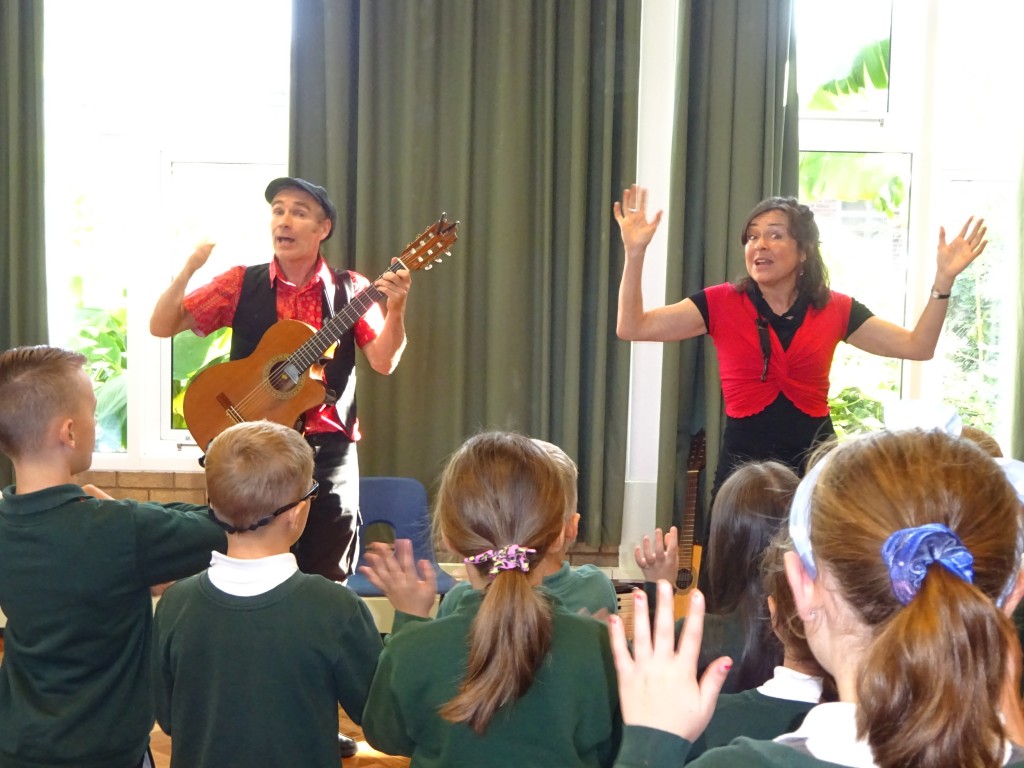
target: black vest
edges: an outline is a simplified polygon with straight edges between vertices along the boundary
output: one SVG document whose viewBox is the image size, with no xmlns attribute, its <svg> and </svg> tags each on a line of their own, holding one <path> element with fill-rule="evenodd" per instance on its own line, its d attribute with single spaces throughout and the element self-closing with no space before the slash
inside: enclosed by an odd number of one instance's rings
<svg viewBox="0 0 1024 768">
<path fill-rule="evenodd" d="M 239 301 L 231 324 L 232 330 L 230 360 L 245 358 L 254 351 L 263 335 L 277 321 L 276 286 L 271 286 L 269 275 L 269 264 L 246 267 Z M 339 339 L 333 357 L 325 366 L 326 387 L 337 395 L 337 409 L 349 438 L 353 434 L 356 421 L 356 396 L 355 343 L 353 330 L 349 328 Z M 334 308 L 336 312 L 346 305 L 354 294 L 354 287 L 348 273 L 332 270 L 335 284 Z M 325 321 L 331 314 L 325 296 L 322 300 L 322 317 Z"/>
</svg>

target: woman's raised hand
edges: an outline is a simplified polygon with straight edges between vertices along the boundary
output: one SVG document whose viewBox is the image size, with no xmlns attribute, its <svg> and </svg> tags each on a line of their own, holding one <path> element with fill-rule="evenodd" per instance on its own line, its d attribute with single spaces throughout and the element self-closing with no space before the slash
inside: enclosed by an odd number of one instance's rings
<svg viewBox="0 0 1024 768">
<path fill-rule="evenodd" d="M 652 220 L 647 219 L 647 189 L 635 184 L 624 190 L 621 204 L 618 200 L 613 205 L 614 216 L 620 227 L 620 232 L 627 257 L 643 254 L 650 242 L 662 218 L 662 210 L 657 211 Z"/>
<path fill-rule="evenodd" d="M 945 228 L 940 226 L 937 260 L 936 289 L 946 293 L 952 285 L 953 280 L 983 252 L 988 243 L 985 237 L 987 229 L 984 225 L 984 219 L 974 220 L 974 217 L 970 217 L 955 238 L 947 244 Z"/>
</svg>

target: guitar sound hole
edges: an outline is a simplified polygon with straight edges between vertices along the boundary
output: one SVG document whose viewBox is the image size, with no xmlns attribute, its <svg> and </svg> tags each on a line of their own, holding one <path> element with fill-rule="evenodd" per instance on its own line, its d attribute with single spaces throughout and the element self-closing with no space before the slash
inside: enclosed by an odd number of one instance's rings
<svg viewBox="0 0 1024 768">
<path fill-rule="evenodd" d="M 286 360 L 275 363 L 271 368 L 269 375 L 269 383 L 277 392 L 288 393 L 295 389 L 298 385 L 301 372 L 293 365 Z"/>
<path fill-rule="evenodd" d="M 677 571 L 676 582 L 676 587 L 681 590 L 684 590 L 689 588 L 693 581 L 692 573 L 690 569 L 681 569 Z"/>
</svg>

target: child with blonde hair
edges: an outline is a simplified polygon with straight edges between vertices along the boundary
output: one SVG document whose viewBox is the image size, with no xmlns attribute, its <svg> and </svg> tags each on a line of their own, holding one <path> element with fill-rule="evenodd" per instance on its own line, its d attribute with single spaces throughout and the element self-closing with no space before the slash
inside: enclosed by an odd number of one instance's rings
<svg viewBox="0 0 1024 768">
<path fill-rule="evenodd" d="M 202 768 L 225 765 L 331 767 L 338 766 L 337 732 L 339 703 L 358 725 L 382 642 L 366 605 L 353 592 L 321 576 L 302 573 L 290 548 L 301 535 L 318 485 L 313 479 L 313 453 L 308 444 L 297 431 L 265 420 L 234 425 L 212 440 L 205 458 L 210 517 L 228 533 L 227 555 L 215 553 L 209 570 L 169 587 L 156 610 L 153 670 L 159 724 L 172 738 L 171 768 Z"/>
<path fill-rule="evenodd" d="M 520 765 L 609 766 L 614 759 L 619 737 L 619 713 L 607 634 L 602 622 L 568 611 L 542 587 L 538 566 L 550 550 L 561 548 L 565 534 L 565 491 L 557 464 L 545 449 L 525 436 L 494 431 L 470 438 L 453 454 L 443 473 L 435 506 L 435 528 L 449 550 L 464 557 L 473 586 L 450 615 L 431 621 L 409 623 L 392 635 L 381 657 L 364 714 L 364 732 L 371 745 L 389 754 L 409 755 L 416 766 L 470 765 L 493 761 L 495 755 L 512 755 Z M 416 592 L 422 604 L 412 612 L 426 616 L 436 596 L 425 578 Z M 402 568 L 399 558 L 377 554 L 378 566 Z"/>
</svg>

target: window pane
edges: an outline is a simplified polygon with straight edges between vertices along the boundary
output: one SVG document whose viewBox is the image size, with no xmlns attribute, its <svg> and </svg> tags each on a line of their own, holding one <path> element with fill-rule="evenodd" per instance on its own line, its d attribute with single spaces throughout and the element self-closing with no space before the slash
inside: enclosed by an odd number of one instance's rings
<svg viewBox="0 0 1024 768">
<path fill-rule="evenodd" d="M 801 199 L 813 209 L 820 231 L 822 255 L 829 271 L 831 287 L 865 304 L 875 315 L 894 322 L 904 321 L 908 264 L 907 233 L 911 156 L 905 153 L 880 153 L 801 152 Z M 902 374 L 901 361 L 869 354 L 845 343 L 838 346 L 831 372 L 830 401 L 837 432 L 869 430 L 880 426 L 881 402 L 899 392 Z"/>
<path fill-rule="evenodd" d="M 890 0 L 859 0 L 855 3 L 823 2 L 819 0 L 796 0 L 796 18 L 798 49 L 797 66 L 800 107 L 803 112 L 825 112 L 884 114 L 888 111 L 888 95 L 892 4 Z"/>
<path fill-rule="evenodd" d="M 203 238 L 217 243 L 209 261 L 190 281 L 190 288 L 202 285 L 215 275 L 233 266 L 266 263 L 272 256 L 269 209 L 264 197 L 265 185 L 272 179 L 286 174 L 286 164 L 192 162 L 171 162 L 169 185 L 170 221 L 175 223 L 169 239 L 182 243 L 182 263 L 188 249 Z M 195 375 L 209 366 L 226 360 L 230 345 L 230 329 L 223 329 L 203 338 L 189 332 L 177 335 L 172 342 L 170 411 L 161 415 L 161 433 L 170 438 L 163 428 L 182 429 L 187 427 L 182 410 L 184 390 Z"/>
<path fill-rule="evenodd" d="M 138 145 L 115 136 L 60 136 L 56 130 L 47 130 L 46 214 L 48 307 L 51 343 L 80 351 L 86 356 L 88 369 L 98 396 L 96 452 L 124 452 L 127 438 L 128 344 L 128 304 L 129 274 L 138 269 L 137 259 L 146 257 L 135 245 L 149 240 L 141 223 L 147 219 L 144 201 L 135 192 L 144 182 L 142 154 Z M 110 168 L 124 169 L 115 175 Z"/>
<path fill-rule="evenodd" d="M 220 258 L 235 258 L 235 249 L 244 249 L 250 260 L 267 260 L 266 216 L 251 233 L 260 237 L 259 250 L 231 229 L 253 221 L 242 209 L 264 212 L 263 187 L 286 168 L 291 14 L 290 0 L 182 0 L 142 3 L 132 0 L 46 0 L 44 47 L 48 304 L 51 342 L 83 351 L 98 395 L 97 452 L 125 452 L 134 435 L 154 432 L 161 407 L 169 430 L 170 369 L 164 372 L 161 397 L 151 396 L 157 389 L 159 342 L 147 333 L 154 298 L 182 264 L 198 236 L 220 238 Z M 217 165 L 231 167 L 230 174 L 208 171 Z M 238 196 L 243 179 L 248 199 Z M 184 165 L 204 168 L 190 175 Z M 147 397 L 134 396 L 129 409 L 128 390 Z"/>
<path fill-rule="evenodd" d="M 964 422 L 993 434 L 1002 445 L 1009 445 L 1009 419 L 998 419 L 996 415 L 1010 413 L 1012 392 L 1004 383 L 1014 381 L 1013 329 L 1015 325 L 1014 310 L 1019 281 L 1014 255 L 1018 253 L 1013 228 L 1004 225 L 1016 219 L 1016 184 L 1005 180 L 951 180 L 942 186 L 948 199 L 955 202 L 955 211 L 948 215 L 961 218 L 945 222 L 947 241 L 956 236 L 966 215 L 974 213 L 994 223 L 987 236 L 990 241 L 982 256 L 958 277 L 951 293 L 950 304 L 935 360 L 932 384 L 938 389 L 932 395 L 956 407 Z"/>
</svg>

